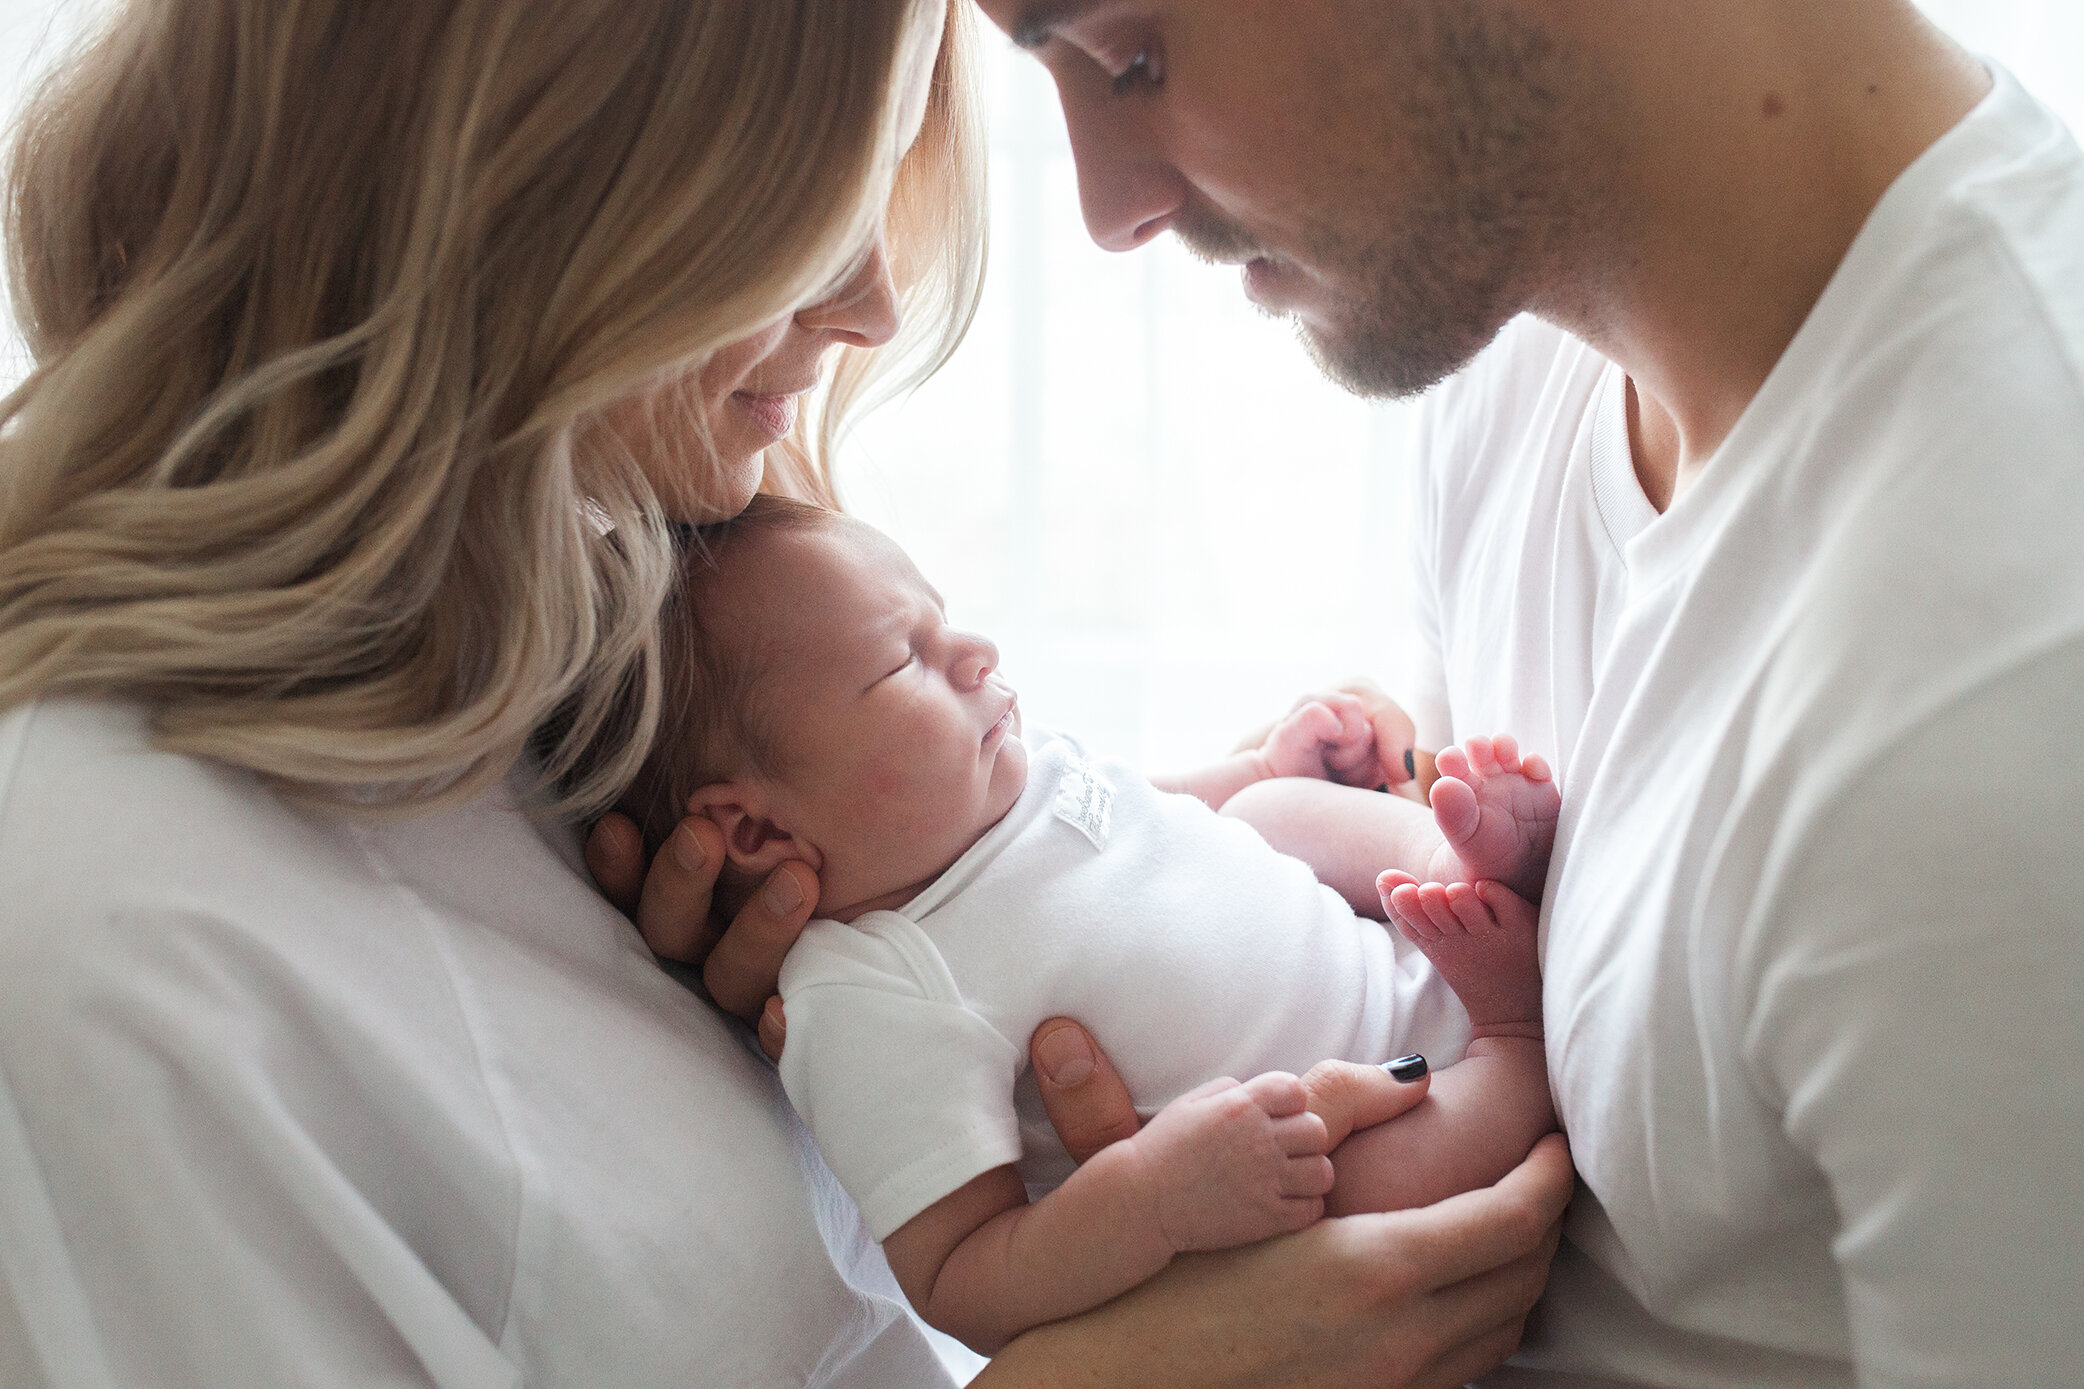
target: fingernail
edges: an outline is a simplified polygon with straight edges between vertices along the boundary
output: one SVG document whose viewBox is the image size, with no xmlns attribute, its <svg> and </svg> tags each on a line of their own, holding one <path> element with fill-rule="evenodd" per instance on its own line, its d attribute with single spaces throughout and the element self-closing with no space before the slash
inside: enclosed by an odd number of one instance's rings
<svg viewBox="0 0 2084 1389">
<path fill-rule="evenodd" d="M 1408 777 L 1415 777 L 1415 757 L 1413 749 L 1407 749 L 1403 755 L 1403 765 Z"/>
<path fill-rule="evenodd" d="M 803 891 L 794 874 L 786 871 L 777 871 L 769 880 L 763 891 L 763 900 L 768 910 L 775 916 L 785 916 L 797 909 L 803 901 Z"/>
<path fill-rule="evenodd" d="M 1092 1074 L 1095 1064 L 1092 1052 L 1083 1032 L 1077 1027 L 1063 1026 L 1045 1035 L 1035 1046 L 1036 1059 L 1050 1082 L 1062 1087 L 1072 1087 L 1082 1083 Z"/>
<path fill-rule="evenodd" d="M 669 838 L 668 846 L 676 863 L 684 870 L 690 873 L 699 873 L 706 865 L 706 856 L 699 841 L 692 831 L 684 825 L 675 830 Z"/>
<path fill-rule="evenodd" d="M 1383 1063 L 1381 1068 L 1402 1084 L 1411 1084 L 1428 1074 L 1429 1067 L 1426 1058 L 1420 1054 L 1411 1054 Z"/>
</svg>

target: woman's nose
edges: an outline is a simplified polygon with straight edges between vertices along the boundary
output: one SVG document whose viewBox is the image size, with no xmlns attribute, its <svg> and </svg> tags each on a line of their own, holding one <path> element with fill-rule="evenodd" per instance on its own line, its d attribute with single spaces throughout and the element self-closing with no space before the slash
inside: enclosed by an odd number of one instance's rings
<svg viewBox="0 0 2084 1389">
<path fill-rule="evenodd" d="M 795 316 L 797 324 L 806 330 L 827 334 L 835 340 L 859 347 L 876 347 L 892 340 L 900 324 L 900 312 L 883 240 L 879 237 L 862 263 L 832 294 L 801 310 Z"/>
<path fill-rule="evenodd" d="M 976 688 L 999 665 L 999 652 L 994 643 L 980 635 L 959 631 L 953 633 L 953 646 L 950 673 L 952 683 L 959 689 L 967 690 Z"/>
<path fill-rule="evenodd" d="M 1125 251 L 1137 248 L 1167 229 L 1186 201 L 1187 180 L 1150 145 L 1132 103 L 1125 103 L 1092 80 L 1096 74 L 1103 85 L 1107 78 L 1089 63 L 1084 70 L 1063 74 L 1057 80 L 1075 162 L 1083 214 L 1091 239 L 1107 251 Z"/>
</svg>

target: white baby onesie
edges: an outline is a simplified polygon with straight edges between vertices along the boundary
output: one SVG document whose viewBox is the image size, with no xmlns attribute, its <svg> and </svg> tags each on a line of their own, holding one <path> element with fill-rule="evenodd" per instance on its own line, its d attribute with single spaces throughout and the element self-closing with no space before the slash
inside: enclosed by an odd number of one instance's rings
<svg viewBox="0 0 2084 1389">
<path fill-rule="evenodd" d="M 1013 1162 L 1034 1194 L 1060 1183 L 1072 1165 L 1047 1123 L 1025 1054 L 1032 1029 L 1053 1015 L 1075 1016 L 1099 1038 L 1145 1116 L 1211 1077 L 1303 1070 L 1325 1058 L 1378 1062 L 1411 1050 L 1450 1065 L 1467 1045 L 1467 1015 L 1421 954 L 1380 923 L 1359 917 L 1301 861 L 1278 853 L 1244 822 L 1217 815 L 1191 796 L 1162 793 L 1123 762 L 1089 758 L 1071 738 L 1030 729 L 1028 783 L 1012 811 L 903 909 L 812 923 L 789 954 L 779 980 L 789 1022 L 781 1080 L 878 1241 L 975 1176 Z"/>
</svg>

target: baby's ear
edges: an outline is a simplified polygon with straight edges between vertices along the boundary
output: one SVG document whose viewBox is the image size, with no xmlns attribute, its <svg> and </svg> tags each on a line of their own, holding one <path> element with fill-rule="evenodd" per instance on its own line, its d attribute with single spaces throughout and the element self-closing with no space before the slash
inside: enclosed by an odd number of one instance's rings
<svg viewBox="0 0 2084 1389">
<path fill-rule="evenodd" d="M 821 867 L 821 857 L 814 847 L 771 818 L 769 798 L 758 787 L 737 783 L 719 783 L 701 788 L 690 797 L 687 807 L 689 814 L 706 818 L 722 829 L 729 867 L 750 876 L 763 877 L 786 860 L 800 860 L 815 870 Z"/>
</svg>

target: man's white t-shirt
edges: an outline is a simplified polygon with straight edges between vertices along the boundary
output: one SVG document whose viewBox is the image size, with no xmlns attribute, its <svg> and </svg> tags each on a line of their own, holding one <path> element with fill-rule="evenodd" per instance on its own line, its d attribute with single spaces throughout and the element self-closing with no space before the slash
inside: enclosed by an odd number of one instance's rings
<svg viewBox="0 0 2084 1389">
<path fill-rule="evenodd" d="M 630 925 L 590 889 L 571 836 L 536 824 L 503 795 L 409 821 L 371 824 L 294 810 L 243 773 L 152 749 L 136 711 L 106 704 L 45 703 L 0 714 L 0 1386 L 440 1385 L 447 1386 L 931 1385 L 948 1383 L 853 1207 L 825 1170 L 767 1066 L 707 1007 L 660 971 Z"/>
<path fill-rule="evenodd" d="M 1565 803 L 1542 919 L 1550 1075 L 1582 1183 L 1548 1293 L 1505 1384 L 2052 1386 L 2084 1373 L 2084 158 L 2062 125 L 1999 72 L 1993 94 L 1890 189 L 1772 376 L 1698 480 L 1659 517 L 1633 477 L 1621 372 L 1563 333 L 1523 320 L 1429 405 L 1418 462 L 1420 658 L 1410 693 L 1426 742 L 1510 730 L 1561 766 Z"/>
<path fill-rule="evenodd" d="M 878 1240 L 981 1173 L 1014 1162 L 1033 1193 L 1053 1187 L 1072 1170 L 1026 1069 L 1028 1037 L 1050 1016 L 1075 1016 L 1098 1037 L 1144 1116 L 1219 1074 L 1243 1079 L 1276 1069 L 1299 1073 L 1324 1058 L 1379 1062 L 1411 1050 L 1450 1065 L 1467 1045 L 1467 1017 L 1456 997 L 1414 947 L 1380 923 L 1359 917 L 1301 861 L 1278 853 L 1243 821 L 1217 815 L 1192 796 L 1162 793 L 1119 759 L 1091 758 L 1068 736 L 1030 729 L 1028 781 L 1013 809 L 902 909 L 812 924 L 789 953 L 779 981 L 790 1025 L 780 1069 L 784 1085 Z"/>
</svg>

